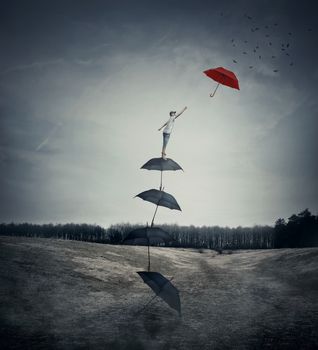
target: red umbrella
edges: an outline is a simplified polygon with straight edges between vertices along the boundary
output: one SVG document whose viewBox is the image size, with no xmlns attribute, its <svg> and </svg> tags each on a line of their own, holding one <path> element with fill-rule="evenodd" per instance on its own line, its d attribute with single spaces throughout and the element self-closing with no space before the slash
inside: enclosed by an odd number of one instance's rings
<svg viewBox="0 0 318 350">
<path fill-rule="evenodd" d="M 222 67 L 217 67 L 217 68 L 204 71 L 205 74 L 210 78 L 216 81 L 218 84 L 214 91 L 209 97 L 213 97 L 220 84 L 228 86 L 232 88 L 240 90 L 239 89 L 239 83 L 237 78 L 234 73 Z"/>
</svg>

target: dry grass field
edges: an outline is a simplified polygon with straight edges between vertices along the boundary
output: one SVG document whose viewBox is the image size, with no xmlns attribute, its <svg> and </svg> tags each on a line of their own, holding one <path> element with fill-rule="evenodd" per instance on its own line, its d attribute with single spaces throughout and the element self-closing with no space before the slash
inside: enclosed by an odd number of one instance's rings
<svg viewBox="0 0 318 350">
<path fill-rule="evenodd" d="M 136 314 L 153 296 L 152 291 L 142 281 L 135 272 L 146 269 L 147 262 L 147 251 L 145 247 L 115 246 L 72 241 L 29 238 L 0 237 L 0 349 L 187 349 L 318 349 L 318 248 L 271 250 L 241 251 L 219 255 L 213 251 L 205 250 L 162 248 L 151 248 L 152 270 L 160 272 L 167 277 L 174 277 L 172 282 L 180 291 L 182 310 L 181 318 L 160 299 L 156 299 L 143 312 Z"/>
</svg>

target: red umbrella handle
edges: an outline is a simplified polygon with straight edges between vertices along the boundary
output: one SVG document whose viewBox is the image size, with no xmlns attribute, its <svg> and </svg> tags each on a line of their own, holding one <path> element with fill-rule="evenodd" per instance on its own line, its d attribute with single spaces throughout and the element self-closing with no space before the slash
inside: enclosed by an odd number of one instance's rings
<svg viewBox="0 0 318 350">
<path fill-rule="evenodd" d="M 215 94 L 220 84 L 218 83 L 213 93 L 211 94 L 210 95 L 211 98 L 214 97 Z"/>
</svg>

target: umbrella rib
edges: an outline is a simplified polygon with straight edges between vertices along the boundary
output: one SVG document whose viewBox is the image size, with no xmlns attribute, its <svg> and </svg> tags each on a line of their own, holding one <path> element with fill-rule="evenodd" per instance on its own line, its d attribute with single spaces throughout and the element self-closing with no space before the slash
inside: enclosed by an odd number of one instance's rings
<svg viewBox="0 0 318 350">
<path fill-rule="evenodd" d="M 143 312 L 147 307 L 149 305 L 154 301 L 152 300 L 155 300 L 158 296 L 156 293 L 155 296 L 152 297 L 141 309 L 134 314 L 135 316 Z"/>
<path fill-rule="evenodd" d="M 158 294 L 160 294 L 167 283 L 172 281 L 175 278 L 173 277 L 169 280 L 167 280 L 167 281 L 160 289 L 157 295 L 155 292 L 155 296 L 154 296 L 145 304 L 143 308 L 136 312 L 135 315 L 137 315 L 144 311 L 147 307 L 149 305 L 158 297 L 161 296 Z"/>
</svg>

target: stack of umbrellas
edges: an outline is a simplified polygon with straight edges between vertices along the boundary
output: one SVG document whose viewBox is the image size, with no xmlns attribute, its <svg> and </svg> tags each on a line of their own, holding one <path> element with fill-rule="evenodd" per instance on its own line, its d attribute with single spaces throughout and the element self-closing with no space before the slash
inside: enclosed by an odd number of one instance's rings
<svg viewBox="0 0 318 350">
<path fill-rule="evenodd" d="M 147 271 L 139 271 L 137 272 L 143 280 L 155 293 L 155 297 L 158 296 L 166 302 L 169 306 L 177 311 L 181 316 L 181 306 L 179 292 L 175 286 L 168 279 L 158 272 L 151 271 L 150 249 L 150 245 L 165 244 L 174 240 L 166 231 L 154 226 L 155 219 L 159 206 L 182 211 L 174 196 L 164 191 L 163 182 L 163 171 L 169 171 L 184 170 L 172 159 L 161 158 L 152 158 L 141 167 L 141 169 L 160 171 L 160 184 L 159 189 L 151 189 L 140 193 L 136 196 L 155 205 L 155 209 L 150 226 L 139 228 L 132 231 L 125 237 L 124 244 L 146 245 L 148 248 L 148 266 Z M 239 90 L 239 83 L 236 75 L 232 72 L 222 67 L 208 69 L 203 73 L 218 83 L 213 93 L 209 95 L 213 98 L 220 84 L 226 86 Z"/>
<path fill-rule="evenodd" d="M 166 244 L 174 240 L 166 231 L 154 226 L 155 219 L 159 206 L 182 211 L 174 196 L 164 191 L 163 182 L 163 171 L 170 171 L 183 170 L 176 162 L 171 159 L 157 158 L 152 158 L 140 168 L 142 169 L 153 170 L 160 171 L 160 184 L 159 189 L 151 189 L 140 193 L 136 196 L 155 205 L 155 209 L 150 226 L 136 229 L 132 231 L 125 237 L 124 244 L 146 245 L 148 249 L 148 266 L 147 271 L 139 271 L 137 272 L 143 280 L 154 292 L 158 296 L 166 302 L 169 306 L 177 311 L 181 316 L 181 306 L 179 292 L 175 286 L 171 282 L 171 281 L 158 272 L 151 271 L 150 245 Z"/>
</svg>

